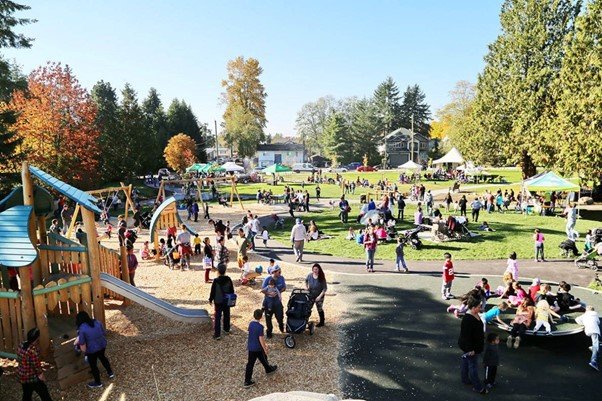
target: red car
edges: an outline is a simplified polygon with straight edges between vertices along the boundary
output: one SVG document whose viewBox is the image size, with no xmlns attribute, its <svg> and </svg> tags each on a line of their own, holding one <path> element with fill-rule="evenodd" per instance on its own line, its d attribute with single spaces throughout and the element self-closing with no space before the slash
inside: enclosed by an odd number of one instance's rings
<svg viewBox="0 0 602 401">
<path fill-rule="evenodd" d="M 370 172 L 377 171 L 377 169 L 376 167 L 368 166 L 362 166 L 364 165 L 357 167 L 356 171 L 359 172 Z"/>
</svg>

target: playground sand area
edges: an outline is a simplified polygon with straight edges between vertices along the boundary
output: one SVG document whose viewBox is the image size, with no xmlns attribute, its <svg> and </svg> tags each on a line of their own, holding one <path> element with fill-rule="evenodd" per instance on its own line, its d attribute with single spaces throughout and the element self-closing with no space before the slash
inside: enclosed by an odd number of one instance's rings
<svg viewBox="0 0 602 401">
<path fill-rule="evenodd" d="M 252 311 L 261 307 L 263 296 L 259 291 L 260 285 L 244 286 L 239 285 L 240 270 L 236 264 L 236 243 L 231 240 L 227 245 L 230 250 L 230 261 L 227 274 L 233 279 L 238 296 L 237 305 L 231 311 L 232 330 L 219 341 L 212 339 L 212 323 L 192 324 L 173 321 L 151 310 L 134 303 L 124 308 L 119 301 L 108 301 L 106 309 L 107 336 L 108 340 L 107 355 L 117 376 L 110 382 L 99 363 L 104 389 L 90 390 L 82 382 L 64 391 L 59 390 L 56 380 L 56 367 L 49 366 L 46 375 L 53 400 L 176 400 L 189 399 L 244 400 L 279 391 L 306 390 L 340 395 L 339 383 L 340 369 L 338 365 L 339 335 L 339 318 L 345 309 L 340 297 L 336 297 L 337 285 L 331 285 L 325 304 L 327 326 L 317 329 L 314 335 L 296 335 L 297 344 L 294 349 L 285 348 L 283 335 L 276 330 L 274 337 L 268 341 L 270 364 L 278 364 L 278 372 L 268 378 L 259 363 L 255 365 L 254 376 L 257 385 L 248 389 L 242 388 L 247 357 L 246 345 L 248 324 L 252 319 Z M 141 261 L 136 273 L 136 284 L 141 289 L 179 307 L 212 309 L 208 303 L 210 284 L 205 284 L 200 257 L 193 257 L 190 271 L 171 270 L 155 261 Z M 21 400 L 21 390 L 16 378 L 15 364 L 3 360 L 7 369 L 2 380 L 2 401 Z M 285 303 L 288 299 L 288 294 L 294 287 L 304 287 L 304 280 L 311 267 L 280 263 L 289 290 L 282 295 Z M 211 217 L 231 221 L 233 225 L 239 222 L 243 212 L 235 204 L 234 208 L 215 207 Z M 263 265 L 265 275 L 267 262 L 250 251 L 249 256 L 252 267 Z M 190 224 L 203 235 L 211 236 L 205 221 Z M 249 204 L 253 212 L 262 215 L 271 213 L 274 209 Z M 147 232 L 143 230 L 136 244 L 137 250 L 147 238 Z M 106 246 L 117 248 L 115 239 L 101 241 Z M 329 284 L 337 279 L 332 275 L 327 275 Z M 316 320 L 317 316 L 314 309 L 311 320 Z"/>
</svg>

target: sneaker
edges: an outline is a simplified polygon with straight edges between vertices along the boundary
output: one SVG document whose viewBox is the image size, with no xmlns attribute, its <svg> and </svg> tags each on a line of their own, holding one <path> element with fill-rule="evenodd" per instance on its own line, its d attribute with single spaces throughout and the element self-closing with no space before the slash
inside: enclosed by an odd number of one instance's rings
<svg viewBox="0 0 602 401">
<path fill-rule="evenodd" d="M 512 336 L 508 336 L 506 343 L 507 347 L 507 348 L 511 348 L 513 347 L 514 339 Z"/>
<path fill-rule="evenodd" d="M 599 368 L 597 363 L 595 362 L 591 362 L 590 361 L 589 366 L 593 368 L 594 370 L 599 371 Z"/>
<path fill-rule="evenodd" d="M 409 273 L 409 269 L 407 267 L 404 271 L 404 273 Z"/>
<path fill-rule="evenodd" d="M 221 338 L 221 336 L 219 336 L 213 335 L 213 339 L 216 340 L 220 340 Z"/>
<path fill-rule="evenodd" d="M 487 391 L 488 390 L 490 391 L 493 387 L 494 385 L 490 383 L 486 384 Z"/>
<path fill-rule="evenodd" d="M 459 312 L 456 308 L 453 313 L 456 318 L 457 318 L 461 317 L 459 316 Z"/>
<path fill-rule="evenodd" d="M 520 345 L 521 339 L 521 337 L 516 337 L 515 341 L 514 342 L 514 346 L 513 344 L 514 349 L 518 349 Z"/>
<path fill-rule="evenodd" d="M 589 346 L 588 348 L 590 352 L 593 352 L 593 346 Z"/>
<path fill-rule="evenodd" d="M 108 377 L 109 379 L 113 379 L 115 378 L 115 374 L 112 372 L 110 373 L 108 373 Z"/>
<path fill-rule="evenodd" d="M 444 295 L 442 295 L 442 300 L 448 300 L 448 298 Z"/>
<path fill-rule="evenodd" d="M 473 388 L 473 391 L 477 392 L 482 395 L 484 395 L 488 394 L 489 390 L 488 391 L 487 387 L 483 387 L 481 390 L 478 390 Z"/>
<path fill-rule="evenodd" d="M 267 333 L 266 336 L 267 339 L 271 339 L 273 336 L 273 334 L 271 333 Z"/>
<path fill-rule="evenodd" d="M 397 268 L 393 271 L 398 272 L 402 271 L 398 268 Z"/>
<path fill-rule="evenodd" d="M 450 299 L 455 299 L 456 297 L 456 296 L 450 293 L 448 295 L 447 293 L 447 298 Z"/>
<path fill-rule="evenodd" d="M 257 383 L 254 381 L 248 381 L 250 382 L 245 382 L 243 386 L 244 388 L 248 388 L 253 386 Z"/>
<path fill-rule="evenodd" d="M 278 368 L 277 365 L 273 365 L 269 368 L 271 369 L 267 372 L 265 373 L 269 375 L 274 373 L 276 372 Z"/>
<path fill-rule="evenodd" d="M 552 332 L 546 332 L 545 335 L 548 336 L 552 336 L 553 335 Z"/>
<path fill-rule="evenodd" d="M 103 387 L 102 383 L 97 383 L 93 381 L 91 382 L 90 382 L 86 385 L 90 388 L 101 388 Z"/>
</svg>

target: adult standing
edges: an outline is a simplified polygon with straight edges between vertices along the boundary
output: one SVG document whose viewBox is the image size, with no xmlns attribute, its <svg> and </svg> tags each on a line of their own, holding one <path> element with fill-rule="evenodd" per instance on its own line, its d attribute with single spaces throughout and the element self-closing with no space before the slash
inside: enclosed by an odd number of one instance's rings
<svg viewBox="0 0 602 401">
<path fill-rule="evenodd" d="M 318 202 L 320 201 L 321 189 L 319 185 L 320 184 L 318 184 L 315 189 L 316 193 L 316 198 Z"/>
<path fill-rule="evenodd" d="M 79 334 L 77 340 L 77 344 L 87 357 L 94 380 L 87 385 L 91 388 L 99 388 L 103 386 L 100 380 L 100 373 L 96 361 L 100 360 L 110 379 L 115 378 L 109 361 L 105 355 L 107 343 L 105 330 L 102 324 L 97 320 L 91 318 L 86 311 L 81 311 L 76 316 L 76 324 Z"/>
<path fill-rule="evenodd" d="M 255 250 L 255 236 L 261 232 L 261 223 L 258 217 L 258 215 L 254 215 L 252 220 L 250 221 L 251 225 L 251 232 L 252 236 L 251 239 L 252 249 Z"/>
<path fill-rule="evenodd" d="M 474 198 L 476 199 L 471 203 L 472 214 L 472 218 L 473 222 L 478 222 L 479 214 L 482 205 L 478 198 Z"/>
<path fill-rule="evenodd" d="M 461 379 L 464 384 L 472 384 L 473 390 L 482 394 L 486 394 L 487 390 L 480 381 L 478 373 L 479 366 L 478 355 L 483 352 L 484 346 L 484 338 L 483 323 L 479 315 L 481 307 L 481 299 L 470 296 L 467 301 L 468 312 L 462 318 L 460 335 L 458 341 L 459 348 L 464 352 L 461 358 Z"/>
<path fill-rule="evenodd" d="M 251 247 L 251 243 L 248 238 L 245 234 L 243 229 L 239 228 L 238 232 L 239 238 L 240 240 L 238 244 L 238 248 L 237 261 L 239 268 L 243 268 L 242 267 L 244 263 L 243 258 L 248 255 L 247 254 L 247 250 Z"/>
<path fill-rule="evenodd" d="M 316 327 L 320 327 L 324 326 L 325 317 L 323 308 L 324 298 L 327 291 L 327 284 L 324 273 L 319 263 L 315 263 L 312 267 L 312 272 L 306 277 L 305 284 L 310 293 L 309 295 L 316 307 L 319 317 L 319 322 Z"/>
<path fill-rule="evenodd" d="M 339 202 L 340 216 L 341 222 L 342 222 L 347 225 L 348 220 L 348 216 L 351 209 L 347 200 L 346 200 L 344 195 L 342 195 Z"/>
<path fill-rule="evenodd" d="M 310 195 L 308 191 L 306 189 L 303 198 L 305 206 L 305 211 L 308 212 L 309 212 Z"/>
<path fill-rule="evenodd" d="M 279 330 L 284 334 L 284 323 L 283 319 L 284 315 L 282 302 L 280 297 L 275 297 L 271 310 L 265 310 L 266 328 L 266 338 L 272 338 L 273 327 L 272 320 L 272 316 L 275 316 L 279 326 Z M 279 266 L 276 265 L 267 271 L 271 276 L 266 277 L 262 285 L 262 293 L 266 293 L 271 279 L 274 279 L 278 291 L 282 294 L 286 289 L 286 283 Z"/>
<path fill-rule="evenodd" d="M 302 262 L 304 244 L 307 234 L 306 229 L 300 218 L 296 218 L 296 224 L 292 227 L 290 238 L 296 258 L 296 262 Z"/>
<path fill-rule="evenodd" d="M 192 206 L 192 211 L 194 219 L 194 222 L 198 222 L 199 210 L 199 206 L 197 202 L 195 201 L 193 201 Z"/>
<path fill-rule="evenodd" d="M 40 332 L 36 327 L 27 332 L 27 340 L 19 346 L 17 353 L 18 369 L 18 377 L 22 387 L 23 392 L 22 401 L 31 401 L 33 393 L 36 392 L 42 401 L 52 401 L 51 397 L 47 388 L 41 364 L 41 360 L 39 346 L 39 340 Z"/>
<path fill-rule="evenodd" d="M 138 228 L 141 224 L 141 214 L 139 209 L 137 207 L 133 215 L 134 225 L 134 227 Z"/>
<path fill-rule="evenodd" d="M 450 210 L 450 206 L 452 202 L 453 204 L 453 198 L 452 200 L 451 192 L 448 191 L 448 192 L 445 199 L 446 209 L 447 212 L 451 211 Z"/>
<path fill-rule="evenodd" d="M 431 190 L 428 190 L 427 195 L 426 193 L 426 198 L 424 198 L 424 202 L 426 203 L 427 214 L 430 216 L 433 209 L 433 201 L 434 203 L 432 192 L 431 194 Z"/>
<path fill-rule="evenodd" d="M 214 305 L 215 316 L 214 317 L 214 333 L 213 338 L 217 340 L 221 339 L 222 317 L 223 319 L 223 329 L 225 333 L 229 334 L 230 330 L 230 306 L 229 306 L 226 298 L 226 294 L 234 294 L 234 287 L 231 278 L 226 275 L 227 266 L 223 263 L 219 263 L 217 267 L 218 271 L 218 277 L 213 280 L 210 292 L 209 303 Z"/>
<path fill-rule="evenodd" d="M 460 209 L 460 215 L 466 217 L 467 207 L 467 200 L 465 195 L 462 195 L 462 196 L 458 202 L 458 205 Z"/>
<path fill-rule="evenodd" d="M 568 204 L 564 212 L 566 216 L 567 223 L 566 224 L 566 233 L 568 238 L 575 241 L 576 234 L 575 236 L 574 228 L 576 224 L 577 214 L 577 209 L 572 203 L 568 203 Z"/>
<path fill-rule="evenodd" d="M 70 210 L 69 206 L 66 202 L 61 211 L 61 217 L 63 226 L 62 228 L 62 232 L 64 236 L 70 226 L 72 218 L 72 214 Z"/>
<path fill-rule="evenodd" d="M 398 200 L 397 201 L 398 211 L 397 216 L 397 220 L 403 221 L 404 217 L 404 213 L 406 205 L 403 195 L 399 194 Z"/>
<path fill-rule="evenodd" d="M 369 272 L 374 272 L 374 261 L 377 244 L 377 240 L 373 227 L 369 227 L 365 235 L 363 244 L 365 249 L 366 255 L 366 270 Z"/>
</svg>

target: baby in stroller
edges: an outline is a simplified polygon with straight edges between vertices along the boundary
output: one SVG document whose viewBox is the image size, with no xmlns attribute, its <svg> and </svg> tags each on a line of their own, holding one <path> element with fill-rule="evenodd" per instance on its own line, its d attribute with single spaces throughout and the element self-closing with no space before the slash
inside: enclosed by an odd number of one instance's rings
<svg viewBox="0 0 602 401">
<path fill-rule="evenodd" d="M 286 324 L 286 332 L 290 334 L 285 337 L 285 345 L 289 348 L 295 348 L 295 343 L 294 334 L 302 334 L 307 329 L 309 329 L 309 334 L 313 335 L 315 327 L 313 322 L 309 323 L 309 320 L 313 306 L 313 303 L 309 295 L 309 290 L 301 289 L 296 288 L 292 292 L 287 305 L 286 315 L 287 319 Z"/>
</svg>

